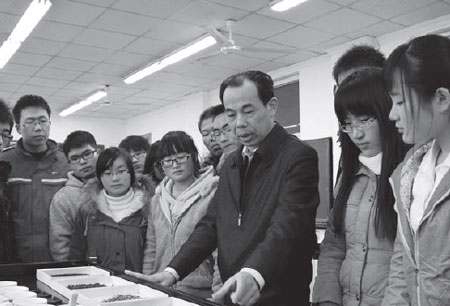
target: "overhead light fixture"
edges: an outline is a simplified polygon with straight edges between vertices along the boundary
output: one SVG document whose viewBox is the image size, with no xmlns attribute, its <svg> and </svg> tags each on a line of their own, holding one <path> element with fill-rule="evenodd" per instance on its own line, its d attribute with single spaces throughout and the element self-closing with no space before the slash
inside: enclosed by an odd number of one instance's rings
<svg viewBox="0 0 450 306">
<path fill-rule="evenodd" d="M 271 10 L 279 12 L 282 12 L 290 9 L 302 3 L 308 1 L 306 0 L 275 0 L 270 3 L 270 6 Z"/>
<path fill-rule="evenodd" d="M 22 42 L 26 39 L 38 23 L 50 8 L 51 4 L 50 0 L 33 0 L 17 24 L 8 38 L 4 42 L 0 48 L 0 69 L 4 67 L 9 60 L 14 54 L 20 46 Z"/>
<path fill-rule="evenodd" d="M 193 42 L 175 51 L 153 63 L 147 67 L 133 73 L 124 79 L 125 84 L 131 84 L 136 82 L 152 74 L 165 68 L 170 65 L 174 64 L 201 51 L 217 43 L 216 39 L 209 35 L 200 38 Z"/>
<path fill-rule="evenodd" d="M 67 116 L 91 104 L 107 96 L 107 92 L 105 88 L 96 92 L 91 95 L 84 100 L 81 101 L 71 106 L 59 113 L 60 116 L 63 117 Z"/>
</svg>

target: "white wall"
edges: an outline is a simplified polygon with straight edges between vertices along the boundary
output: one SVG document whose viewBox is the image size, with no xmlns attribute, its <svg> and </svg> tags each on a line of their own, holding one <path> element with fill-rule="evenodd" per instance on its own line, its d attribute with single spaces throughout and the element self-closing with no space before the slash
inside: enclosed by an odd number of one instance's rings
<svg viewBox="0 0 450 306">
<path fill-rule="evenodd" d="M 122 139 L 127 136 L 125 127 L 125 120 L 111 119 L 88 118 L 73 116 L 62 118 L 58 116 L 52 116 L 51 120 L 52 122 L 50 133 L 50 138 L 58 142 L 63 142 L 69 133 L 76 130 L 86 130 L 94 135 L 98 144 L 103 144 L 107 147 L 112 146 L 117 146 Z"/>
</svg>

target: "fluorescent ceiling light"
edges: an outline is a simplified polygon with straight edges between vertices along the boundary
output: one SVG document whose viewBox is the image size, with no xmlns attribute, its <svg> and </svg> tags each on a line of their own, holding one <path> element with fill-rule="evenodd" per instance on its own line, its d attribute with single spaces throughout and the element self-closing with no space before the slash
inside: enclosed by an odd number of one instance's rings
<svg viewBox="0 0 450 306">
<path fill-rule="evenodd" d="M 77 103 L 71 106 L 59 113 L 60 116 L 63 117 L 67 116 L 91 104 L 107 96 L 107 94 L 106 90 L 99 90 L 84 100 Z"/>
<path fill-rule="evenodd" d="M 4 42 L 0 48 L 0 69 L 4 67 L 4 66 L 14 54 L 20 46 L 22 42 L 26 39 L 51 6 L 51 2 L 48 0 L 33 0 L 17 24 L 8 38 Z"/>
<path fill-rule="evenodd" d="M 280 12 L 282 12 L 290 9 L 302 3 L 308 1 L 306 0 L 283 0 L 279 1 L 272 1 L 271 5 L 270 3 L 270 8 L 275 11 Z"/>
<path fill-rule="evenodd" d="M 131 84 L 136 82 L 154 73 L 180 61 L 201 51 L 217 43 L 217 41 L 212 36 L 208 35 L 197 40 L 175 51 L 159 60 L 155 62 L 149 66 L 134 73 L 124 79 L 125 84 Z"/>
</svg>

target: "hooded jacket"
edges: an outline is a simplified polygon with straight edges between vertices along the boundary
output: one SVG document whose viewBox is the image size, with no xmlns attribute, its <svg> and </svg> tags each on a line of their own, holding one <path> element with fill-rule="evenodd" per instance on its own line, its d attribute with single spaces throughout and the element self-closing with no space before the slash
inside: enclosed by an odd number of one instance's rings
<svg viewBox="0 0 450 306">
<path fill-rule="evenodd" d="M 432 146 L 432 142 L 421 145 L 417 145 L 408 152 L 404 160 L 396 169 L 390 178 L 396 200 L 396 208 L 398 215 L 398 227 L 390 269 L 389 282 L 382 305 L 385 306 L 390 305 L 401 306 L 405 305 L 418 306 L 442 306 L 450 305 L 450 244 L 448 243 L 450 230 L 450 171 L 446 173 L 430 197 L 415 235 L 412 231 L 410 220 L 410 212 L 412 200 L 412 187 L 423 158 Z"/>
<path fill-rule="evenodd" d="M 156 189 L 156 193 L 152 200 L 149 212 L 149 224 L 147 232 L 147 241 L 144 258 L 144 274 L 151 274 L 163 271 L 174 256 L 189 237 L 192 232 L 199 221 L 205 214 L 218 185 L 219 178 L 214 175 L 215 171 L 210 165 L 186 190 L 175 199 L 170 195 L 174 181 L 166 177 Z M 212 258 L 208 258 L 194 271 L 187 276 L 184 280 L 177 283 L 176 287 L 181 290 L 194 294 L 198 294 L 197 288 L 207 291 L 206 295 L 210 295 L 213 276 L 213 269 L 214 263 Z M 173 205 L 180 205 L 182 208 L 178 216 L 174 216 L 169 208 Z"/>
<path fill-rule="evenodd" d="M 71 240 L 70 246 L 69 259 L 76 260 L 83 260 L 87 259 L 94 260 L 101 266 L 115 271 L 121 273 L 126 269 L 137 272 L 142 272 L 142 267 L 145 237 L 147 226 L 147 220 L 148 208 L 150 199 L 147 188 L 148 184 L 143 184 L 138 182 L 133 186 L 134 194 L 133 202 L 130 208 L 130 214 L 118 222 L 114 221 L 110 215 L 108 204 L 106 199 L 103 194 L 103 190 L 98 180 L 94 180 L 85 185 L 90 198 L 87 204 L 82 206 L 76 217 L 75 232 Z"/>
<path fill-rule="evenodd" d="M 86 203 L 89 199 L 89 196 L 87 192 L 83 187 L 85 186 L 85 182 L 75 177 L 71 171 L 67 175 L 68 179 L 66 185 L 56 193 L 50 205 L 50 232 L 49 240 L 51 255 L 55 261 L 63 261 L 67 260 L 69 256 L 70 240 L 75 228 L 75 219 L 81 205 Z"/>
<path fill-rule="evenodd" d="M 14 147 L 4 150 L 0 154 L 0 159 L 11 163 L 12 171 L 8 179 L 8 197 L 11 203 L 12 218 L 14 226 L 15 242 L 19 259 L 24 262 L 44 262 L 52 260 L 49 247 L 49 209 L 51 201 L 54 195 L 59 189 L 63 187 L 67 180 L 68 164 L 66 158 L 62 152 L 58 151 L 56 142 L 49 140 L 47 142 L 47 150 L 42 157 L 37 157 L 24 150 L 22 138 Z"/>
</svg>

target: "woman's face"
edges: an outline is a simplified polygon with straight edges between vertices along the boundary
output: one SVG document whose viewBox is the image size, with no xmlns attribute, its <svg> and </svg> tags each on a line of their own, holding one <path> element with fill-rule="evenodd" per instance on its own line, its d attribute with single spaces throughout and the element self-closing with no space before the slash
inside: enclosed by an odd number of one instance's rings
<svg viewBox="0 0 450 306">
<path fill-rule="evenodd" d="M 382 145 L 379 125 L 377 120 L 370 116 L 365 115 L 357 116 L 349 113 L 344 123 L 349 129 L 348 135 L 351 140 L 360 151 L 363 156 L 370 157 L 376 156 L 378 154 L 382 151 Z"/>
<path fill-rule="evenodd" d="M 191 180 L 195 177 L 194 164 L 192 157 L 189 153 L 182 152 L 176 154 L 164 157 L 162 161 L 162 167 L 165 174 L 168 178 L 173 180 L 174 182 L 179 183 L 185 182 Z"/>
<path fill-rule="evenodd" d="M 123 195 L 127 193 L 130 188 L 131 182 L 131 177 L 127 166 L 125 161 L 121 156 L 115 160 L 110 168 L 103 172 L 101 176 L 101 181 L 107 194 L 111 196 L 118 197 Z"/>
<path fill-rule="evenodd" d="M 420 104 L 420 97 L 414 89 L 410 88 L 403 82 L 400 70 L 396 69 L 394 72 L 394 82 L 390 94 L 393 103 L 389 115 L 389 119 L 395 122 L 395 125 L 402 137 L 403 141 L 408 144 L 420 143 L 431 139 L 433 134 L 433 112 L 431 107 L 425 107 Z"/>
</svg>

